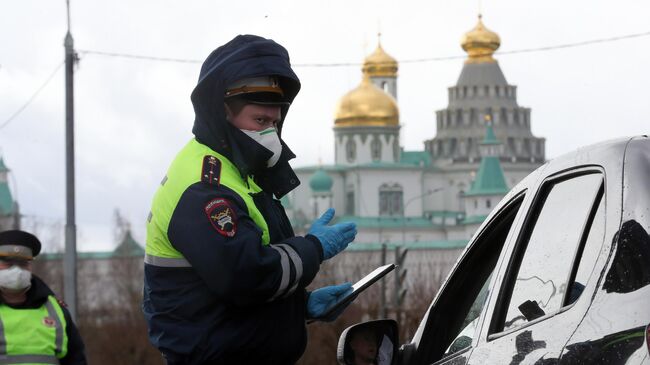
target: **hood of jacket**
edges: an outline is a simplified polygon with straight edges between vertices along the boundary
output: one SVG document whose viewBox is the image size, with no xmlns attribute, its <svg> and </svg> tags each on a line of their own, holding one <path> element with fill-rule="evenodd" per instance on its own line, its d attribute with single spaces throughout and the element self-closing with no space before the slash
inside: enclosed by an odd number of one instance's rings
<svg viewBox="0 0 650 365">
<path fill-rule="evenodd" d="M 262 76 L 277 76 L 288 102 L 292 102 L 300 89 L 300 81 L 291 68 L 287 50 L 272 40 L 253 35 L 240 35 L 213 51 L 203 63 L 197 85 L 191 95 L 195 116 L 193 132 L 197 140 L 230 159 L 236 165 L 243 177 L 251 174 L 265 191 L 275 194 L 279 198 L 295 188 L 300 183 L 287 161 L 296 157 L 282 140 L 283 150 L 279 161 L 270 170 L 258 161 L 269 152 L 227 121 L 224 105 L 224 96 L 227 86 L 235 81 L 247 78 Z M 283 106 L 282 111 L 282 119 L 277 128 L 280 138 L 283 125 L 289 106 Z"/>
</svg>

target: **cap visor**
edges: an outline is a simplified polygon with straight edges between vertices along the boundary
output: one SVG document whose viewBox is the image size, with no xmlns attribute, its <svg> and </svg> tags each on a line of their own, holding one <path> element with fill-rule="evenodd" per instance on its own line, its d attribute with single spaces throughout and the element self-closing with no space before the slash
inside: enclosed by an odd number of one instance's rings
<svg viewBox="0 0 650 365">
<path fill-rule="evenodd" d="M 282 95 L 278 93 L 268 92 L 257 92 L 259 93 L 254 93 L 240 94 L 236 96 L 248 102 L 253 104 L 264 105 L 288 105 L 291 103 L 285 99 Z"/>
</svg>

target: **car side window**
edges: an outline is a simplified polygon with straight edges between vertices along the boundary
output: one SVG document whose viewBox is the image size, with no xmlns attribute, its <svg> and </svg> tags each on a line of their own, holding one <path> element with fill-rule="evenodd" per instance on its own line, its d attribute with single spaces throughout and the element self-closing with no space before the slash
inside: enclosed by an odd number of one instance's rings
<svg viewBox="0 0 650 365">
<path fill-rule="evenodd" d="M 534 204 L 533 212 L 525 226 L 524 235 L 517 247 L 509 271 L 517 274 L 512 285 L 506 313 L 501 329 L 506 330 L 517 327 L 535 319 L 559 310 L 565 303 L 565 293 L 573 272 L 573 263 L 580 254 L 581 244 L 594 216 L 594 208 L 600 198 L 603 179 L 601 173 L 591 173 L 549 183 L 543 187 L 538 202 Z"/>
<path fill-rule="evenodd" d="M 458 263 L 432 308 L 427 320 L 420 345 L 417 350 L 416 359 L 413 363 L 432 363 L 443 358 L 450 358 L 470 347 L 477 333 L 481 313 L 489 297 L 491 278 L 503 248 L 524 198 L 523 191 L 503 207 L 483 230 L 462 259 Z"/>
<path fill-rule="evenodd" d="M 567 305 L 575 302 L 580 296 L 585 287 L 593 269 L 603 244 L 605 229 L 605 201 L 602 195 L 602 190 L 601 188 L 600 200 L 597 211 L 595 213 L 594 217 L 591 221 L 588 236 L 581 254 L 579 264 L 577 268 L 575 278 L 570 286 L 571 288 L 566 301 Z"/>
<path fill-rule="evenodd" d="M 445 352 L 444 356 L 448 356 L 464 349 L 470 346 L 476 333 L 479 318 L 482 310 L 486 302 L 489 291 L 489 285 L 492 274 L 490 274 L 473 303 L 463 322 L 461 331 L 452 342 Z"/>
</svg>

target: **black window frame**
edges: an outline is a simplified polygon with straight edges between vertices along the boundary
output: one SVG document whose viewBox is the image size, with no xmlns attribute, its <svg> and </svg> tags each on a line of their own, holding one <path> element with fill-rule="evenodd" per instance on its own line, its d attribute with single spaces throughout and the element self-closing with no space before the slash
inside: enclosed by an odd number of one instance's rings
<svg viewBox="0 0 650 365">
<path fill-rule="evenodd" d="M 579 168 L 556 173 L 546 178 L 540 183 L 523 223 L 519 231 L 507 265 L 489 325 L 487 338 L 488 342 L 518 331 L 545 320 L 572 308 L 576 303 L 566 304 L 570 294 L 570 289 L 565 291 L 561 307 L 557 310 L 547 313 L 540 317 L 517 326 L 504 330 L 504 324 L 515 284 L 516 278 L 528 244 L 529 239 L 549 193 L 556 184 L 581 176 L 593 174 L 599 174 L 602 178 L 602 182 L 593 199 L 590 211 L 582 229 L 582 233 L 572 261 L 567 283 L 569 285 L 573 284 L 578 267 L 577 263 L 581 259 L 585 244 L 600 203 L 605 197 L 606 177 L 604 168 L 597 166 L 584 166 Z"/>
</svg>

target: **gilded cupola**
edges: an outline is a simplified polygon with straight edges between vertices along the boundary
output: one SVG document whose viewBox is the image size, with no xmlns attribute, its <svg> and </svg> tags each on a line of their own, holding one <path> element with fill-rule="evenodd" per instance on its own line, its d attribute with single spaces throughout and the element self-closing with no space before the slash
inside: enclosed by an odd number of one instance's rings
<svg viewBox="0 0 650 365">
<path fill-rule="evenodd" d="M 478 22 L 476 26 L 462 37 L 461 44 L 462 48 L 466 51 L 469 56 L 465 63 L 475 63 L 496 62 L 496 60 L 492 57 L 494 53 L 500 46 L 500 38 L 497 33 L 491 31 L 485 27 L 482 21 L 482 17 L 479 13 Z"/>
<path fill-rule="evenodd" d="M 364 73 L 361 84 L 341 98 L 336 108 L 335 119 L 335 127 L 354 127 L 377 126 L 399 126 L 399 114 L 397 105 L 394 98 L 380 89 L 371 82 L 367 73 Z"/>
<path fill-rule="evenodd" d="M 377 47 L 373 53 L 366 57 L 362 69 L 363 73 L 367 74 L 371 77 L 397 77 L 398 65 L 397 60 L 385 52 L 379 41 Z"/>
</svg>

